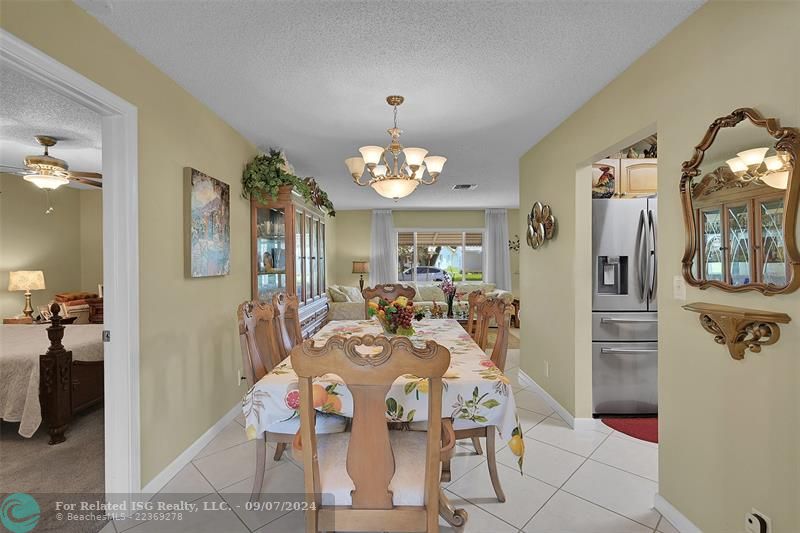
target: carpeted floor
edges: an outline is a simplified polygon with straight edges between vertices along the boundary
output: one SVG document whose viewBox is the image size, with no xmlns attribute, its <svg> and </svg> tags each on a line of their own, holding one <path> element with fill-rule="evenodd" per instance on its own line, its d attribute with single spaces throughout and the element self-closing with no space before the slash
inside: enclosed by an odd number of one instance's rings
<svg viewBox="0 0 800 533">
<path fill-rule="evenodd" d="M 99 531 L 105 523 L 80 523 L 68 524 L 56 522 L 47 511 L 57 499 L 71 500 L 75 497 L 59 497 L 57 493 L 77 493 L 83 495 L 78 500 L 95 500 L 90 494 L 103 499 L 104 487 L 104 411 L 102 406 L 76 416 L 67 433 L 67 441 L 53 446 L 48 445 L 49 436 L 42 426 L 31 439 L 26 439 L 18 435 L 18 423 L 0 422 L 0 495 L 16 492 L 33 494 L 42 509 L 42 516 L 35 531 Z"/>
</svg>

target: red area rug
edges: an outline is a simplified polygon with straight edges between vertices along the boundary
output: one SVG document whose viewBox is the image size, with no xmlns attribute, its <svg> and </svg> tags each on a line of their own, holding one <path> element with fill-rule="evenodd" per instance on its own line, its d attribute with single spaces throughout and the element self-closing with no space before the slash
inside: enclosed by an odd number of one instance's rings
<svg viewBox="0 0 800 533">
<path fill-rule="evenodd" d="M 601 418 L 602 422 L 613 429 L 635 438 L 658 444 L 658 421 L 657 417 L 650 417 L 648 418 Z"/>
</svg>

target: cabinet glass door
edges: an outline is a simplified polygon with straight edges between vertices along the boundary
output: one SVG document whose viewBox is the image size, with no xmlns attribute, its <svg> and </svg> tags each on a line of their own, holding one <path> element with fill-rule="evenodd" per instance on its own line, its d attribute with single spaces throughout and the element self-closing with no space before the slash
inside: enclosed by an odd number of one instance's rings
<svg viewBox="0 0 800 533">
<path fill-rule="evenodd" d="M 785 286 L 788 282 L 788 274 L 784 240 L 783 224 L 784 216 L 784 197 L 771 200 L 765 200 L 759 204 L 760 217 L 760 238 L 761 276 L 764 283 L 780 286 Z"/>
<path fill-rule="evenodd" d="M 283 209 L 275 208 L 257 208 L 256 223 L 256 248 L 255 267 L 257 274 L 257 300 L 271 300 L 273 294 L 285 290 L 286 284 L 286 249 L 285 214 Z"/>
<path fill-rule="evenodd" d="M 751 268 L 752 259 L 751 254 L 750 225 L 750 217 L 748 204 L 727 206 L 727 221 L 729 266 L 730 284 L 735 285 L 741 285 L 750 283 L 752 279 Z"/>
<path fill-rule="evenodd" d="M 318 251 L 319 264 L 320 294 L 324 294 L 326 290 L 326 264 L 325 241 L 326 238 L 325 233 L 325 224 L 321 222 L 320 223 L 319 252 Z"/>
<path fill-rule="evenodd" d="M 318 242 L 319 222 L 315 217 L 312 221 L 311 241 L 312 257 L 311 271 L 312 273 L 312 297 L 316 299 L 319 295 L 318 254 Z"/>
<path fill-rule="evenodd" d="M 312 217 L 309 215 L 305 215 L 304 219 L 304 237 L 305 257 L 304 288 L 305 286 L 304 299 L 305 301 L 309 301 L 313 299 L 312 292 L 313 278 L 312 262 L 313 250 L 311 242 L 312 222 Z"/>
<path fill-rule="evenodd" d="M 298 210 L 299 211 L 295 211 L 295 284 L 296 294 L 299 302 L 303 302 L 303 271 L 304 267 L 303 240 L 303 220 L 304 222 L 303 212 Z"/>
<path fill-rule="evenodd" d="M 700 274 L 703 279 L 724 281 L 723 235 L 721 221 L 721 208 L 702 210 L 702 233 L 701 238 L 702 254 L 701 269 L 704 271 Z"/>
</svg>

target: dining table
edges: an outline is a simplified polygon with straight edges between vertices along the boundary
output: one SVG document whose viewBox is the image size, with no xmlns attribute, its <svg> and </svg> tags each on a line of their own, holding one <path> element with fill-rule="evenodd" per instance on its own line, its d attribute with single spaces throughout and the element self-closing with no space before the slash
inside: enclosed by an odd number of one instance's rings
<svg viewBox="0 0 800 533">
<path fill-rule="evenodd" d="M 521 473 L 524 456 L 523 432 L 517 416 L 513 391 L 509 380 L 456 320 L 427 318 L 413 323 L 415 331 L 409 340 L 423 347 L 426 341 L 432 340 L 447 348 L 451 355 L 450 365 L 443 378 L 442 418 L 452 419 L 454 429 L 493 425 L 515 455 Z M 292 367 L 290 358 L 286 358 L 249 389 L 242 401 L 246 435 L 250 439 L 257 438 L 276 424 L 299 416 L 300 401 L 298 379 Z M 400 425 L 428 420 L 428 380 L 404 374 L 395 381 L 386 397 L 386 420 Z M 317 411 L 353 417 L 353 399 L 342 379 L 333 373 L 314 379 L 315 394 L 325 395 L 324 400 L 316 401 Z M 374 319 L 330 321 L 313 336 L 315 346 L 323 345 L 332 335 L 344 337 L 385 334 L 379 322 Z M 466 513 L 460 509 L 454 509 L 442 491 L 441 496 L 440 513 L 452 525 L 459 527 L 465 523 Z"/>
</svg>

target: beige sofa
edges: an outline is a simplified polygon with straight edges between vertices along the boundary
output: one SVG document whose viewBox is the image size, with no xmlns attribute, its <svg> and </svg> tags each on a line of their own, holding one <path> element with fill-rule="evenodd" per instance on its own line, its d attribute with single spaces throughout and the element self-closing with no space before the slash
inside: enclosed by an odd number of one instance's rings
<svg viewBox="0 0 800 533">
<path fill-rule="evenodd" d="M 364 301 L 357 287 L 333 285 L 328 287 L 329 320 L 355 320 L 364 319 Z M 489 296 L 501 298 L 508 303 L 512 303 L 513 297 L 512 292 L 496 289 L 494 283 L 472 282 L 455 282 L 458 293 L 461 297 L 461 302 L 457 300 L 454 307 L 456 312 L 461 309 L 465 311 L 468 307 L 467 294 L 476 290 L 481 290 Z M 416 295 L 413 300 L 416 307 L 431 308 L 434 302 L 446 308 L 445 296 L 439 287 L 439 282 L 422 283 L 408 282 L 401 282 L 402 285 L 413 287 L 416 291 Z"/>
</svg>

